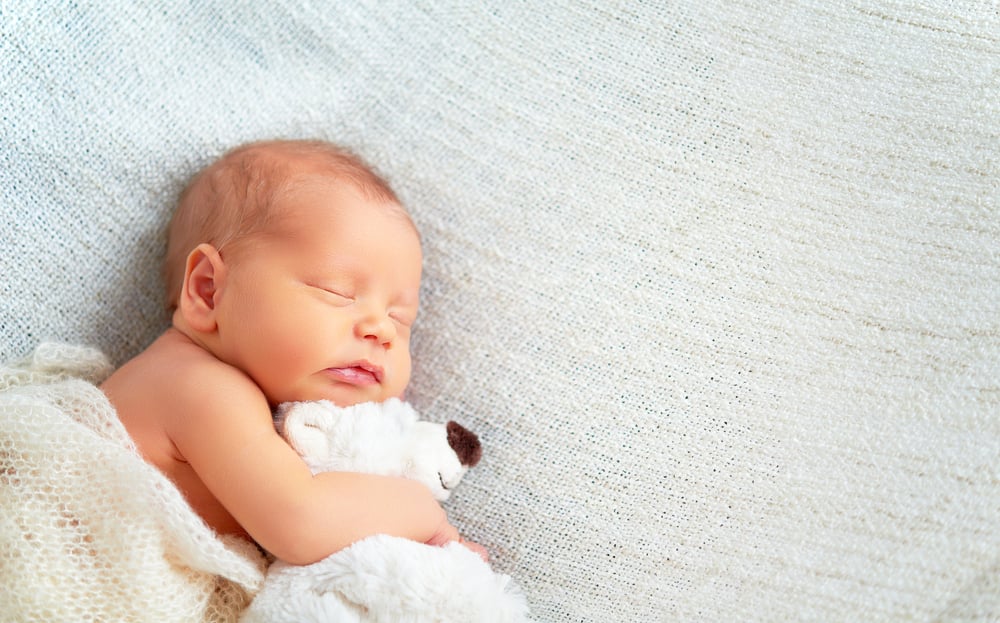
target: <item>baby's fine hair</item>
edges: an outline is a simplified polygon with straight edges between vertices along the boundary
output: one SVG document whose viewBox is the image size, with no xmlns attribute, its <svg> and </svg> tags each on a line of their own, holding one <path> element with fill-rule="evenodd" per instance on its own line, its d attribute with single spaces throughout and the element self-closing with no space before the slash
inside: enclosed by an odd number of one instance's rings
<svg viewBox="0 0 1000 623">
<path fill-rule="evenodd" d="M 368 197 L 389 204 L 401 206 L 398 198 L 387 182 L 359 157 L 348 150 L 333 143 L 317 140 L 273 140 L 245 144 L 230 151 L 197 174 L 182 193 L 168 229 L 167 251 L 162 270 L 166 293 L 166 304 L 171 310 L 177 305 L 185 270 L 186 258 L 199 244 L 209 243 L 221 252 L 226 247 L 266 228 L 273 214 L 271 208 L 287 189 L 293 186 L 300 172 L 295 166 L 306 162 L 321 174 L 352 185 Z"/>
</svg>

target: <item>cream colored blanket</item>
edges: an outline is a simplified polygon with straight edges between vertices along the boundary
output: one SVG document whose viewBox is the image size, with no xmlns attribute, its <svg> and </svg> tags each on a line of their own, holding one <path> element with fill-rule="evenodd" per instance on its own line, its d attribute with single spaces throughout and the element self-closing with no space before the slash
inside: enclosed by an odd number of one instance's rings
<svg viewBox="0 0 1000 623">
<path fill-rule="evenodd" d="M 86 621 L 233 621 L 262 583 L 263 559 L 250 544 L 236 539 L 221 541 L 191 509 L 170 481 L 141 459 L 109 402 L 94 384 L 111 372 L 109 362 L 96 350 L 47 344 L 39 347 L 28 361 L 0 370 L 0 611 L 6 620 Z"/>
</svg>

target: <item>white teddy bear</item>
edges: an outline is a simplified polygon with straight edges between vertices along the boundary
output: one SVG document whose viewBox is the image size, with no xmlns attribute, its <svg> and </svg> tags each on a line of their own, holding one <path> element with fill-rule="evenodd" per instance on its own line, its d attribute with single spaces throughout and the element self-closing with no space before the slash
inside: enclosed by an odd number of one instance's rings
<svg viewBox="0 0 1000 623">
<path fill-rule="evenodd" d="M 242 623 L 303 623 L 332 621 L 364 623 L 439 622 L 511 623 L 529 620 L 526 599 L 509 576 L 496 573 L 476 554 L 456 542 L 440 548 L 383 534 L 362 540 L 312 565 L 296 566 L 276 561 L 269 567 L 263 587 L 241 618 Z M 445 425 L 420 420 L 414 409 L 402 400 L 392 399 L 383 403 L 365 403 L 342 409 L 327 401 L 289 403 L 279 406 L 275 427 L 316 474 L 322 471 L 356 471 L 413 478 L 429 487 L 437 499 L 444 502 L 469 468 L 481 458 L 481 447 L 475 435 L 453 421 Z"/>
</svg>

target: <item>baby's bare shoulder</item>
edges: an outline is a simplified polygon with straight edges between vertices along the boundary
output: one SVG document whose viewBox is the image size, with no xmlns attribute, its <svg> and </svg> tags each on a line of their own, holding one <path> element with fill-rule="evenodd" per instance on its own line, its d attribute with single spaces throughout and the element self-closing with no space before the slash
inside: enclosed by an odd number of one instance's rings
<svg viewBox="0 0 1000 623">
<path fill-rule="evenodd" d="M 190 367 L 185 372 L 178 391 L 182 393 L 188 408 L 194 411 L 204 411 L 209 410 L 213 413 L 224 413 L 234 410 L 246 411 L 251 410 L 270 413 L 265 395 L 247 374 L 236 368 L 220 362 L 205 361 Z"/>
<path fill-rule="evenodd" d="M 210 353 L 192 344 L 179 344 L 160 353 L 158 365 L 170 370 L 170 383 L 165 389 L 173 406 L 175 426 L 184 427 L 191 425 L 201 428 L 212 422 L 224 422 L 238 417 L 240 424 L 245 426 L 254 422 L 263 426 L 270 426 L 270 410 L 265 395 L 249 376 L 238 368 L 220 360 Z"/>
</svg>

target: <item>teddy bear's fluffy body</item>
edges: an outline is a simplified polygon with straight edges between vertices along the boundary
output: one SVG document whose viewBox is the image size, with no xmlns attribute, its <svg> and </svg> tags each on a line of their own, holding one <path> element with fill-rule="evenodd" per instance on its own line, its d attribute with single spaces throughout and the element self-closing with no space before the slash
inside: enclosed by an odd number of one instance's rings
<svg viewBox="0 0 1000 623">
<path fill-rule="evenodd" d="M 332 621 L 354 623 L 419 623 L 442 622 L 511 623 L 529 620 L 527 601 L 515 583 L 506 575 L 495 573 L 480 557 L 457 542 L 439 548 L 379 534 L 363 540 L 312 565 L 296 566 L 277 561 L 270 566 L 263 588 L 240 619 L 244 623 L 304 623 Z M 425 483 L 439 500 L 444 500 L 481 454 L 477 438 L 455 423 L 444 425 L 421 420 L 409 404 L 393 399 L 381 404 L 367 403 L 342 409 L 326 401 L 283 404 L 279 409 L 275 423 L 280 434 L 301 454 L 313 472 L 340 470 L 409 477 Z"/>
<path fill-rule="evenodd" d="M 340 623 L 511 622 L 526 620 L 527 608 L 524 599 L 508 576 L 495 573 L 474 553 L 458 543 L 439 548 L 380 534 L 361 541 L 316 564 L 305 566 L 288 565 L 279 561 L 271 566 L 263 589 L 250 608 L 259 610 L 262 602 L 273 603 L 272 618 L 245 617 L 243 621 L 284 621 L 302 623 L 336 622 Z"/>
<path fill-rule="evenodd" d="M 442 424 L 419 420 L 418 414 L 409 404 L 398 399 L 391 399 L 383 403 L 364 403 L 342 409 L 327 401 L 287 403 L 280 406 L 276 415 L 276 429 L 304 459 L 314 474 L 323 471 L 355 471 L 381 475 L 407 477 L 424 483 L 439 501 L 445 501 L 467 471 L 478 459 L 478 453 L 469 457 L 470 463 L 464 464 L 449 442 L 448 428 Z M 466 430 L 464 436 L 474 436 Z"/>
</svg>

